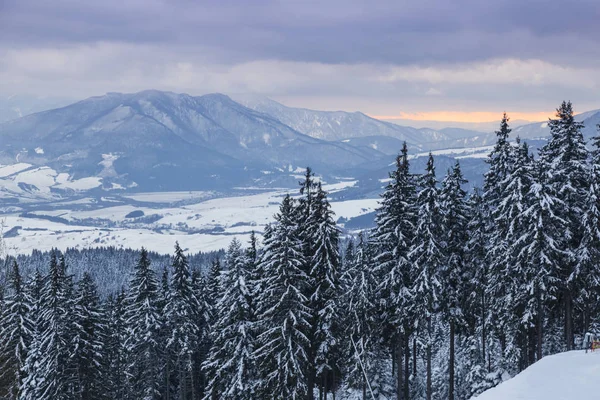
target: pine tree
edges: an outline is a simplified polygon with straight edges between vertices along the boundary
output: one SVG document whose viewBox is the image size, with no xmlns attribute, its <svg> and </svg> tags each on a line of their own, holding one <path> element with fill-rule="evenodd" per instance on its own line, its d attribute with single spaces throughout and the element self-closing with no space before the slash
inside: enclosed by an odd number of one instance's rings
<svg viewBox="0 0 600 400">
<path fill-rule="evenodd" d="M 414 292 L 414 307 L 416 315 L 420 316 L 419 326 L 423 344 L 426 352 L 426 400 L 431 400 L 433 395 L 432 380 L 432 348 L 434 340 L 434 320 L 439 307 L 441 292 L 440 272 L 443 264 L 444 255 L 442 239 L 441 208 L 437 186 L 433 156 L 430 154 L 426 169 L 426 173 L 420 177 L 419 185 L 421 189 L 417 197 L 418 215 L 418 223 L 416 229 L 413 247 L 408 255 L 413 262 L 415 271 Z"/>
<path fill-rule="evenodd" d="M 557 244 L 558 229 L 564 226 L 565 221 L 555 214 L 553 209 L 560 200 L 554 197 L 554 193 L 543 170 L 544 164 L 538 164 L 536 170 L 536 180 L 530 190 L 531 204 L 524 214 L 527 219 L 527 225 L 524 229 L 524 234 L 519 240 L 518 268 L 511 277 L 520 284 L 514 288 L 512 300 L 517 311 L 517 316 L 525 330 L 525 334 L 529 333 L 532 343 L 528 360 L 523 363 L 522 367 L 535 361 L 534 355 L 539 360 L 542 355 L 544 316 L 544 309 L 548 302 L 556 299 L 561 288 L 562 279 L 555 263 L 559 260 L 563 259 L 568 255 Z"/>
<path fill-rule="evenodd" d="M 73 372 L 71 357 L 72 353 L 72 281 L 66 274 L 66 264 L 62 256 L 59 264 L 54 251 L 51 257 L 49 273 L 45 280 L 39 302 L 38 321 L 39 336 L 34 341 L 36 348 L 31 351 L 32 357 L 37 357 L 37 365 L 28 378 L 22 396 L 27 399 L 54 399 L 63 400 L 75 398 L 76 377 Z M 32 387 L 31 382 L 36 382 L 37 387 Z M 31 365 L 30 359 L 25 362 Z"/>
<path fill-rule="evenodd" d="M 127 374 L 129 379 L 132 398 L 150 400 L 159 398 L 159 382 L 157 378 L 160 374 L 160 365 L 158 364 L 160 352 L 160 333 L 161 321 L 158 306 L 159 297 L 158 290 L 158 284 L 153 270 L 151 269 L 147 251 L 142 247 L 139 260 L 135 268 L 129 287 L 129 292 L 126 301 L 125 317 L 128 333 L 126 343 L 128 358 Z"/>
<path fill-rule="evenodd" d="M 20 391 L 24 378 L 23 370 L 33 334 L 33 324 L 30 318 L 31 303 L 25 288 L 17 261 L 13 260 L 12 269 L 9 279 L 7 291 L 4 296 L 3 305 L 0 316 L 0 383 L 0 397 L 8 399 L 17 399 L 20 395 Z"/>
<path fill-rule="evenodd" d="M 563 221 L 558 231 L 563 236 L 553 244 L 566 252 L 561 259 L 551 260 L 554 269 L 560 278 L 562 285 L 558 300 L 564 312 L 564 325 L 566 348 L 572 351 L 574 344 L 573 320 L 574 318 L 573 291 L 578 282 L 571 281 L 577 260 L 576 252 L 581 240 L 581 218 L 585 204 L 586 192 L 589 186 L 587 179 L 587 169 L 586 165 L 588 156 L 582 132 L 583 124 L 575 120 L 571 102 L 563 102 L 556 112 L 556 119 L 550 119 L 548 124 L 551 132 L 551 140 L 540 150 L 540 157 L 549 189 L 559 201 L 551 204 L 551 212 Z"/>
<path fill-rule="evenodd" d="M 71 356 L 76 364 L 77 370 L 77 378 L 78 398 L 85 400 L 100 399 L 105 397 L 106 393 L 105 359 L 104 348 L 106 341 L 106 323 L 95 284 L 91 276 L 86 272 L 79 283 L 75 298 L 74 308 L 75 332 L 73 339 L 73 352 Z"/>
<path fill-rule="evenodd" d="M 235 238 L 229 247 L 226 256 L 227 269 L 223 274 L 222 285 L 223 291 L 216 309 L 219 317 L 212 332 L 212 346 L 205 367 L 208 372 L 209 381 L 207 391 L 207 398 L 214 399 L 255 399 L 252 389 L 253 367 L 254 363 L 253 356 L 254 340 L 252 326 L 252 290 L 248 285 L 250 273 L 239 242 Z"/>
<path fill-rule="evenodd" d="M 264 249 L 260 260 L 261 268 L 264 273 L 258 300 L 257 321 L 259 334 L 257 338 L 258 342 L 255 354 L 260 375 L 257 397 L 273 399 L 305 399 L 309 392 L 308 375 L 311 366 L 309 356 L 311 344 L 307 334 L 311 330 L 309 300 L 304 294 L 309 286 L 309 279 L 303 268 L 306 264 L 296 222 L 295 207 L 291 198 L 286 196 L 281 205 L 279 213 L 275 217 L 276 223 L 264 238 Z"/>
<path fill-rule="evenodd" d="M 127 382 L 126 378 L 127 366 L 127 350 L 126 346 L 127 334 L 127 329 L 125 312 L 126 294 L 123 289 L 115 296 L 111 296 L 107 301 L 107 332 L 106 343 L 104 351 L 106 362 L 105 376 L 108 384 L 107 397 L 111 399 L 124 399 L 128 398 Z"/>
<path fill-rule="evenodd" d="M 448 388 L 448 399 L 453 400 L 455 395 L 455 337 L 457 329 L 461 330 L 466 324 L 464 310 L 466 303 L 466 259 L 467 230 L 469 211 L 466 199 L 466 192 L 462 189 L 462 185 L 467 183 L 462 174 L 458 160 L 442 183 L 442 189 L 440 195 L 440 201 L 442 212 L 442 229 L 445 240 L 444 257 L 445 255 L 444 265 L 441 275 L 441 309 L 444 319 L 449 323 L 449 351 L 448 374 L 449 383 Z"/>
<path fill-rule="evenodd" d="M 340 345 L 340 318 L 337 300 L 341 293 L 340 278 L 339 230 L 336 225 L 326 193 L 319 182 L 317 186 L 311 220 L 314 224 L 314 234 L 312 238 L 314 249 L 314 253 L 312 258 L 310 276 L 314 286 L 311 292 L 310 303 L 314 314 L 313 318 L 316 322 L 314 339 L 316 375 L 325 394 L 334 388 L 340 375 L 341 350 Z"/>
<path fill-rule="evenodd" d="M 37 269 L 32 278 L 28 284 L 26 292 L 30 302 L 29 314 L 32 325 L 31 340 L 28 350 L 23 369 L 24 378 L 20 390 L 21 393 L 20 398 L 27 400 L 36 400 L 40 398 L 41 381 L 43 377 L 39 366 L 42 335 L 41 322 L 42 324 L 41 314 L 41 304 L 44 285 L 44 279 Z"/>
<path fill-rule="evenodd" d="M 583 318 L 583 331 L 588 332 L 592 318 L 600 312 L 600 301 L 597 294 L 600 290 L 600 269 L 597 264 L 597 260 L 600 260 L 600 140 L 600 134 L 591 140 L 594 146 L 588 178 L 589 186 L 585 201 L 581 223 L 582 229 L 582 238 L 577 253 L 577 262 L 576 267 L 570 280 L 578 283 L 576 302 L 582 310 Z M 600 124 L 597 129 L 600 133 Z"/>
<path fill-rule="evenodd" d="M 376 267 L 380 281 L 380 285 L 377 296 L 380 302 L 384 325 L 383 329 L 388 342 L 396 355 L 395 364 L 398 368 L 397 375 L 397 398 L 409 398 L 408 376 L 409 371 L 406 367 L 404 377 L 401 370 L 403 362 L 402 351 L 404 347 L 404 364 L 408 366 L 408 349 L 409 337 L 413 331 L 415 315 L 412 311 L 413 296 L 412 289 L 414 276 L 412 272 L 412 265 L 408 256 L 413 239 L 416 225 L 416 187 L 414 177 L 409 173 L 408 148 L 404 142 L 401 154 L 396 157 L 396 170 L 390 173 L 390 181 L 382 195 L 381 206 L 377 213 L 376 220 L 376 227 L 372 239 L 378 250 L 375 259 Z"/>
<path fill-rule="evenodd" d="M 172 359 L 176 375 L 174 383 L 178 397 L 183 400 L 196 397 L 198 388 L 193 385 L 192 369 L 194 353 L 202 341 L 202 333 L 197 323 L 200 310 L 200 305 L 192 286 L 190 269 L 187 259 L 178 243 L 176 243 L 172 266 L 172 276 L 170 292 L 165 308 L 165 317 L 170 330 L 166 346 L 169 355 Z"/>
</svg>

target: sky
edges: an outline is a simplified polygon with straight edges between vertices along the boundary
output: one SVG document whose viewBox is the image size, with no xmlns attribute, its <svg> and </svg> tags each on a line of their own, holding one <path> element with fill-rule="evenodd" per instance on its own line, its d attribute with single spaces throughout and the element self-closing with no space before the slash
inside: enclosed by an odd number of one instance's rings
<svg viewBox="0 0 600 400">
<path fill-rule="evenodd" d="M 410 0 L 286 0 L 85 0 L 0 0 L 0 95 L 20 94 L 80 98 L 112 92 L 133 92 L 152 88 L 198 95 L 215 92 L 230 94 L 261 94 L 288 105 L 315 109 L 361 111 L 381 119 L 479 122 L 497 120 L 505 110 L 513 119 L 535 121 L 547 119 L 562 100 L 572 100 L 577 112 L 600 108 L 600 6 L 597 0 Z"/>
</svg>

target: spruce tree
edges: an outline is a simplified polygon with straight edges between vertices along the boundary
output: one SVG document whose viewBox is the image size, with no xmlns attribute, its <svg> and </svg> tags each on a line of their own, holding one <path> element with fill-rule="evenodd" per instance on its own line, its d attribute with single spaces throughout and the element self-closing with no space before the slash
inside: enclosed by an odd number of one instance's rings
<svg viewBox="0 0 600 400">
<path fill-rule="evenodd" d="M 556 112 L 556 119 L 550 119 L 548 123 L 551 131 L 551 137 L 547 144 L 540 150 L 540 160 L 543 165 L 542 169 L 545 175 L 549 189 L 559 201 L 551 204 L 551 212 L 562 221 L 558 229 L 562 237 L 556 237 L 554 245 L 564 251 L 564 256 L 556 260 L 551 260 L 552 266 L 562 285 L 557 299 L 564 314 L 565 345 L 568 350 L 572 350 L 574 345 L 573 321 L 574 317 L 573 291 L 578 282 L 571 281 L 577 260 L 576 253 L 582 238 L 581 218 L 585 204 L 586 192 L 588 188 L 586 163 L 588 158 L 588 154 L 582 132 L 583 124 L 575 120 L 573 108 L 571 102 L 563 102 Z"/>
<path fill-rule="evenodd" d="M 123 289 L 115 296 L 110 296 L 107 302 L 107 327 L 106 342 L 104 350 L 106 367 L 105 372 L 106 379 L 108 386 L 107 397 L 111 399 L 124 399 L 128 398 L 127 382 L 126 376 L 127 370 L 127 351 L 126 347 L 127 333 L 127 329 L 125 312 L 126 294 Z"/>
<path fill-rule="evenodd" d="M 396 158 L 396 169 L 389 175 L 390 181 L 382 195 L 381 206 L 376 215 L 376 226 L 372 239 L 377 248 L 375 263 L 380 282 L 377 295 L 380 302 L 384 333 L 395 357 L 394 363 L 397 367 L 397 397 L 409 398 L 408 367 L 403 375 L 401 369 L 403 363 L 408 366 L 409 349 L 409 338 L 413 330 L 415 315 L 411 306 L 413 299 L 412 287 L 414 276 L 411 263 L 408 256 L 413 239 L 416 226 L 416 186 L 414 177 L 410 174 L 407 146 L 404 142 L 401 153 Z M 402 356 L 404 351 L 404 361 Z"/>
<path fill-rule="evenodd" d="M 82 400 L 89 400 L 105 398 L 107 385 L 106 386 L 105 365 L 106 323 L 104 314 L 102 310 L 96 286 L 91 276 L 86 271 L 78 284 L 78 288 L 75 295 L 74 310 L 75 330 L 73 340 L 73 352 L 71 356 L 76 364 L 77 372 L 77 380 L 78 398 Z"/>
<path fill-rule="evenodd" d="M 167 340 L 166 349 L 173 362 L 175 377 L 174 385 L 178 397 L 183 400 L 197 396 L 197 388 L 193 384 L 192 370 L 193 362 L 193 355 L 202 340 L 202 333 L 198 324 L 198 318 L 197 314 L 200 310 L 200 305 L 192 287 L 190 267 L 181 247 L 176 243 L 172 266 L 172 275 L 170 291 L 165 308 L 165 317 L 170 331 Z"/>
<path fill-rule="evenodd" d="M 25 376 L 23 370 L 33 334 L 33 323 L 30 318 L 31 302 L 26 290 L 17 261 L 15 259 L 12 264 L 12 270 L 9 277 L 8 287 L 3 300 L 3 305 L 0 316 L 0 383 L 0 397 L 11 399 L 19 398 Z"/>
<path fill-rule="evenodd" d="M 314 314 L 312 318 L 316 321 L 314 339 L 316 376 L 325 394 L 334 389 L 340 376 L 341 348 L 340 344 L 341 332 L 339 309 L 337 299 L 341 295 L 340 278 L 339 230 L 336 225 L 326 193 L 319 182 L 317 186 L 311 220 L 314 225 L 314 231 L 312 238 L 314 249 L 314 253 L 312 257 L 310 275 L 313 286 L 310 299 L 311 307 Z"/>
<path fill-rule="evenodd" d="M 425 174 L 420 177 L 419 184 L 421 189 L 417 196 L 418 215 L 414 241 L 409 256 L 414 266 L 415 276 L 413 291 L 414 295 L 414 311 L 419 317 L 419 326 L 422 342 L 425 349 L 426 373 L 426 400 L 431 400 L 433 395 L 432 380 L 432 349 L 434 342 L 434 332 L 435 318 L 439 309 L 441 294 L 441 278 L 440 274 L 444 259 L 444 243 L 441 241 L 443 237 L 441 207 L 435 174 L 434 159 L 430 153 Z"/>
<path fill-rule="evenodd" d="M 27 294 L 30 300 L 29 314 L 32 325 L 31 341 L 28 350 L 23 369 L 24 378 L 21 385 L 20 392 L 20 398 L 27 400 L 36 400 L 40 398 L 41 381 L 43 378 L 39 364 L 41 357 L 40 353 L 41 349 L 42 331 L 41 327 L 42 321 L 41 316 L 42 304 L 41 304 L 44 285 L 44 279 L 37 269 L 27 287 Z"/>
<path fill-rule="evenodd" d="M 298 233 L 294 201 L 287 195 L 281 205 L 279 213 L 275 217 L 276 222 L 264 238 L 264 249 L 260 260 L 261 268 L 264 273 L 257 304 L 258 343 L 255 355 L 260 376 L 257 397 L 273 399 L 305 399 L 308 395 L 309 386 L 308 377 L 311 366 L 309 357 L 311 344 L 308 335 L 311 329 L 309 300 L 304 294 L 310 285 L 309 278 L 303 268 L 306 264 L 302 243 Z"/>
<path fill-rule="evenodd" d="M 600 269 L 597 264 L 597 260 L 600 260 L 600 134 L 591 139 L 594 146 L 588 178 L 589 188 L 586 196 L 581 223 L 582 229 L 582 238 L 577 253 L 577 263 L 571 281 L 578 283 L 577 290 L 578 295 L 575 299 L 582 311 L 583 323 L 583 329 L 586 333 L 589 330 L 592 318 L 599 313 L 600 300 L 597 295 L 600 290 Z M 600 124 L 597 129 L 600 133 Z"/>
<path fill-rule="evenodd" d="M 252 290 L 248 285 L 250 274 L 240 243 L 234 238 L 226 254 L 226 261 L 227 269 L 223 272 L 222 284 L 223 292 L 216 308 L 218 319 L 211 334 L 212 338 L 212 344 L 207 360 L 204 365 L 209 379 L 207 390 L 207 398 L 214 399 L 253 399 L 252 385 L 254 376 L 254 362 L 253 357 L 254 341 L 252 325 Z"/>
<path fill-rule="evenodd" d="M 440 201 L 442 213 L 442 232 L 445 239 L 444 254 L 445 258 L 441 276 L 441 309 L 444 319 L 449 323 L 449 351 L 448 374 L 448 399 L 453 400 L 455 396 L 455 337 L 457 330 L 461 330 L 466 324 L 465 318 L 466 294 L 466 262 L 467 228 L 469 216 L 469 211 L 465 192 L 461 186 L 467 182 L 463 177 L 458 160 L 442 183 L 442 189 L 440 195 Z"/>
<path fill-rule="evenodd" d="M 160 353 L 160 335 L 161 321 L 158 306 L 159 297 L 158 286 L 154 271 L 151 269 L 147 251 L 142 247 L 139 260 L 135 267 L 129 286 L 128 296 L 126 302 L 125 318 L 127 325 L 127 338 L 126 342 L 127 354 L 127 374 L 130 384 L 132 398 L 148 400 L 158 399 L 160 394 L 158 377 L 160 373 L 159 357 Z"/>
</svg>

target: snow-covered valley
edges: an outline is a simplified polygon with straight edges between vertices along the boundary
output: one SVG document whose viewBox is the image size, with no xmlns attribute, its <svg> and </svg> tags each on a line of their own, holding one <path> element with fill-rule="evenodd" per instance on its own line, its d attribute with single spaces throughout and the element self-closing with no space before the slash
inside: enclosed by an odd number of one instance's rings
<svg viewBox="0 0 600 400">
<path fill-rule="evenodd" d="M 261 232 L 266 224 L 272 221 L 282 199 L 287 194 L 296 195 L 296 191 L 281 188 L 268 190 L 240 189 L 226 194 L 212 191 L 159 192 L 113 195 L 97 198 L 87 197 L 26 205 L 7 205 L 1 208 L 0 220 L 4 223 L 4 235 L 8 250 L 16 254 L 29 253 L 34 249 L 40 250 L 110 246 L 122 248 L 139 248 L 144 246 L 157 252 L 167 254 L 171 252 L 175 242 L 179 241 L 181 246 L 192 251 L 210 251 L 225 248 L 234 237 L 245 243 L 252 231 Z M 348 220 L 373 212 L 377 207 L 378 199 L 333 200 L 332 208 L 338 219 Z M 323 186 L 332 195 L 353 186 L 357 181 L 343 181 L 338 183 Z"/>
</svg>

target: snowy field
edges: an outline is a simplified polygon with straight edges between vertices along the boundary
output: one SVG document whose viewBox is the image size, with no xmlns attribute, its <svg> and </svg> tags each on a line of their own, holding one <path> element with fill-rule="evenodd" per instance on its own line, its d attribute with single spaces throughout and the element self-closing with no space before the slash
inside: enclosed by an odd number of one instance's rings
<svg viewBox="0 0 600 400">
<path fill-rule="evenodd" d="M 600 351 L 586 354 L 582 351 L 572 351 L 543 358 L 513 378 L 485 392 L 474 399 L 479 400 L 591 400 L 600 399 Z"/>
<path fill-rule="evenodd" d="M 154 251 L 170 254 L 176 241 L 184 248 L 190 251 L 209 251 L 226 248 L 234 236 L 245 243 L 253 230 L 260 233 L 278 211 L 279 204 L 289 190 L 274 190 L 265 192 L 246 194 L 242 191 L 236 196 L 215 197 L 215 192 L 174 192 L 146 193 L 105 198 L 100 200 L 87 198 L 61 203 L 55 203 L 38 210 L 25 213 L 17 207 L 12 211 L 9 207 L 0 217 L 0 221 L 4 221 L 5 241 L 11 253 L 30 253 L 33 249 L 48 250 L 54 247 L 61 249 L 109 246 L 139 248 L 143 246 Z M 372 212 L 378 207 L 378 199 L 362 199 L 332 202 L 332 208 L 338 218 L 348 219 Z M 354 180 L 324 186 L 327 191 L 333 193 L 355 185 Z"/>
</svg>

